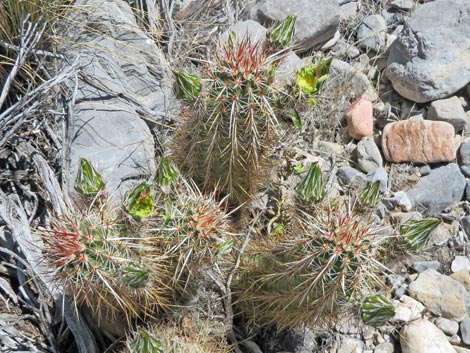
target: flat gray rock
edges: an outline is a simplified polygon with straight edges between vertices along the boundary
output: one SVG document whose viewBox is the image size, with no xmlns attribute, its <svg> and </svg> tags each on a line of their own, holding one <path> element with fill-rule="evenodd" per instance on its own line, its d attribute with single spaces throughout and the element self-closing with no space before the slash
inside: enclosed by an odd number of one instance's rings
<svg viewBox="0 0 470 353">
<path fill-rule="evenodd" d="M 386 74 L 391 81 L 395 90 L 407 99 L 420 103 L 426 102 L 447 97 L 467 85 L 470 81 L 470 38 L 469 34 L 470 22 L 470 0 L 437 0 L 418 6 L 409 18 L 405 21 L 403 29 L 391 46 Z"/>
<path fill-rule="evenodd" d="M 461 173 L 457 164 L 451 163 L 445 166 L 433 169 L 429 175 L 422 177 L 415 187 L 407 191 L 406 193 L 413 207 L 427 214 L 436 214 L 441 212 L 447 207 L 462 200 L 466 184 L 465 178 Z"/>
<path fill-rule="evenodd" d="M 75 133 L 72 145 L 70 159 L 77 162 L 81 158 L 85 158 L 91 162 L 106 182 L 107 191 L 112 194 L 112 198 L 120 197 L 129 189 L 130 185 L 134 185 L 136 179 L 148 179 L 155 173 L 155 155 L 153 138 L 145 122 L 127 107 L 116 99 L 91 102 L 83 102 L 75 105 Z M 72 187 L 78 170 L 78 163 L 74 162 L 72 165 L 71 178 Z M 117 194 L 113 194 L 118 190 Z"/>
<path fill-rule="evenodd" d="M 68 19 L 77 25 L 69 29 L 67 46 L 63 49 L 72 57 L 78 56 L 83 68 L 78 78 L 70 151 L 70 167 L 68 173 L 68 181 L 69 191 L 73 194 L 79 158 L 87 158 L 104 178 L 110 199 L 117 201 L 130 188 L 138 182 L 153 177 L 156 168 L 155 163 L 154 139 L 144 119 L 157 123 L 163 122 L 173 114 L 178 107 L 171 88 L 172 74 L 163 54 L 151 38 L 140 29 L 130 6 L 124 1 L 80 0 Z"/>
<path fill-rule="evenodd" d="M 305 51 L 323 44 L 332 38 L 338 29 L 340 19 L 338 2 L 329 0 L 262 0 L 257 3 L 251 12 L 254 17 L 262 23 L 268 25 L 273 22 L 283 21 L 288 15 L 297 15 L 297 20 L 295 26 L 295 38 L 298 45 L 299 51 Z"/>
</svg>

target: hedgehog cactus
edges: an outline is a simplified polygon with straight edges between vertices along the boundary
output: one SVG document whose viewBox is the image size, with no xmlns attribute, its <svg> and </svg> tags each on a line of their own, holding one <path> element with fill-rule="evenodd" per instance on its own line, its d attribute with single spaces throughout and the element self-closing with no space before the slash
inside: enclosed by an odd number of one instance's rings
<svg viewBox="0 0 470 353">
<path fill-rule="evenodd" d="M 211 196 L 204 196 L 195 188 L 186 185 L 187 189 L 175 194 L 172 199 L 161 205 L 157 215 L 150 220 L 151 228 L 148 233 L 156 235 L 149 238 L 150 246 L 160 246 L 152 242 L 160 242 L 165 244 L 166 254 L 176 260 L 174 277 L 174 281 L 179 281 L 181 277 L 187 279 L 192 274 L 194 269 L 200 268 L 201 265 L 213 263 L 219 255 L 230 250 L 231 238 L 231 228 L 228 216 L 223 210 L 222 202 L 218 202 Z"/>
<path fill-rule="evenodd" d="M 195 180 L 205 192 L 211 192 L 216 189 L 229 196 L 232 202 L 239 203 L 244 202 L 255 189 L 267 160 L 264 155 L 266 150 L 277 136 L 278 124 L 273 106 L 280 99 L 281 94 L 273 85 L 275 72 L 285 52 L 272 53 L 272 46 L 268 40 L 264 42 L 254 42 L 248 35 L 239 40 L 230 35 L 228 41 L 217 49 L 214 60 L 203 65 L 202 74 L 203 80 L 187 79 L 188 74 L 176 73 L 177 85 L 184 85 L 177 90 L 185 96 L 186 105 L 183 111 L 183 121 L 179 127 L 175 145 L 175 150 L 183 171 Z M 196 82 L 198 86 L 191 90 L 191 82 Z M 188 104 L 188 98 L 193 104 Z"/>
<path fill-rule="evenodd" d="M 375 274 L 379 264 L 376 259 L 381 254 L 384 239 L 378 235 L 377 229 L 369 220 L 357 215 L 348 204 L 340 203 L 335 207 L 317 207 L 315 216 L 304 214 L 300 230 L 296 230 L 293 235 L 271 249 L 267 249 L 254 258 L 240 282 L 243 292 L 240 301 L 241 306 L 256 319 L 283 327 L 291 327 L 304 323 L 318 324 L 324 323 L 357 298 L 363 289 L 373 283 L 382 284 Z M 252 283 L 249 287 L 243 283 Z M 255 271 L 249 268 L 254 265 Z"/>
<path fill-rule="evenodd" d="M 152 265 L 146 263 L 146 249 L 139 244 L 137 239 L 124 238 L 121 233 L 124 229 L 114 220 L 104 220 L 101 215 L 89 211 L 87 215 L 80 215 L 52 219 L 48 230 L 41 233 L 45 246 L 43 250 L 44 258 L 49 264 L 57 281 L 75 300 L 78 305 L 84 305 L 93 309 L 98 315 L 102 309 L 113 313 L 124 312 L 128 317 L 145 315 L 155 305 L 166 306 L 169 295 L 169 290 L 167 286 L 170 276 L 165 264 L 163 254 L 157 262 L 156 253 L 152 253 Z"/>
</svg>

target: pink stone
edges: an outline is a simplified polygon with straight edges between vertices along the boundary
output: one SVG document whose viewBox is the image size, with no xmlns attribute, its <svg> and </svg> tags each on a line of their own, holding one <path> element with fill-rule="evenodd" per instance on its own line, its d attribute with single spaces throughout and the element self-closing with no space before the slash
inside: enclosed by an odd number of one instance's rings
<svg viewBox="0 0 470 353">
<path fill-rule="evenodd" d="M 368 100 L 363 97 L 359 97 L 346 109 L 345 113 L 345 117 L 348 125 L 347 130 L 349 135 L 353 138 L 359 140 L 364 137 L 373 136 L 373 110 L 372 103 Z"/>
<path fill-rule="evenodd" d="M 456 147 L 454 141 L 455 134 L 454 127 L 449 123 L 439 121 L 408 120 L 391 123 L 386 125 L 383 131 L 382 142 L 382 149 L 386 160 L 397 163 L 404 162 L 427 163 L 436 163 L 453 161 L 456 157 Z"/>
</svg>

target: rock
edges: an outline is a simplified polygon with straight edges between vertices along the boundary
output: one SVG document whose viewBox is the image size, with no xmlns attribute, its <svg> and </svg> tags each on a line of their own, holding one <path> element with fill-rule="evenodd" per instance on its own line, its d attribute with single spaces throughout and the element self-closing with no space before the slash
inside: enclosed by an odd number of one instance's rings
<svg viewBox="0 0 470 353">
<path fill-rule="evenodd" d="M 381 343 L 375 347 L 373 353 L 393 353 L 394 351 L 394 345 L 391 343 L 387 342 L 383 342 Z"/>
<path fill-rule="evenodd" d="M 453 347 L 457 353 L 470 353 L 470 349 L 465 348 L 456 346 L 453 346 Z"/>
<path fill-rule="evenodd" d="M 347 108 L 345 112 L 345 116 L 348 126 L 348 134 L 353 138 L 359 140 L 364 137 L 373 136 L 373 109 L 371 101 L 368 100 L 363 97 L 359 97 Z"/>
<path fill-rule="evenodd" d="M 151 39 L 138 26 L 131 7 L 125 1 L 79 0 L 72 15 L 75 26 L 68 29 L 66 53 L 71 57 L 79 57 L 82 69 L 79 77 L 76 104 L 73 109 L 75 115 L 72 130 L 73 139 L 70 148 L 71 167 L 67 177 L 70 194 L 75 194 L 74 187 L 80 158 L 87 158 L 101 174 L 106 183 L 106 187 L 111 203 L 118 202 L 127 190 L 143 180 L 151 180 L 155 172 L 155 162 L 154 139 L 147 124 L 141 119 L 142 115 L 157 123 L 172 115 L 170 109 L 177 109 L 171 86 L 172 75 L 163 53 Z"/>
<path fill-rule="evenodd" d="M 345 336 L 343 336 L 336 352 L 339 353 L 362 353 L 363 351 L 363 342 L 360 340 L 353 338 Z"/>
<path fill-rule="evenodd" d="M 339 6 L 337 1 L 323 0 L 312 1 L 308 0 L 263 0 L 255 5 L 254 11 L 258 20 L 262 23 L 267 25 L 276 21 L 282 21 L 289 15 L 293 15 L 297 16 L 295 27 L 295 38 L 298 44 L 299 51 L 305 51 L 324 43 L 333 37 L 338 28 L 340 19 L 339 12 Z"/>
<path fill-rule="evenodd" d="M 436 0 L 417 7 L 411 16 L 405 21 L 403 29 L 391 47 L 386 71 L 386 75 L 391 81 L 395 90 L 404 97 L 416 102 L 421 103 L 443 98 L 451 95 L 467 85 L 470 81 L 470 38 L 467 33 L 470 25 L 470 2 L 466 0 Z"/>
<path fill-rule="evenodd" d="M 390 7 L 400 10 L 408 11 L 413 9 L 415 5 L 413 1 L 411 0 L 390 0 L 388 3 Z"/>
<path fill-rule="evenodd" d="M 439 317 L 435 319 L 435 325 L 445 333 L 446 335 L 451 336 L 457 334 L 459 328 L 459 324 L 456 322 L 445 318 Z"/>
<path fill-rule="evenodd" d="M 332 51 L 332 55 L 335 57 L 339 58 L 346 57 L 350 59 L 357 58 L 360 54 L 360 50 L 343 39 L 339 39 L 335 46 L 333 47 Z"/>
<path fill-rule="evenodd" d="M 430 174 L 424 177 L 411 189 L 406 193 L 413 206 L 427 214 L 436 214 L 441 212 L 447 207 L 461 200 L 463 195 L 466 184 L 465 177 L 461 174 L 457 165 L 453 163 L 432 170 Z"/>
<path fill-rule="evenodd" d="M 357 40 L 360 46 L 364 49 L 373 51 L 378 52 L 385 47 L 386 40 L 387 24 L 383 16 L 377 15 L 369 15 L 364 18 L 363 21 L 359 27 L 357 33 Z"/>
<path fill-rule="evenodd" d="M 406 291 L 408 286 L 406 282 L 406 278 L 403 276 L 396 274 L 391 274 L 387 276 L 388 283 L 390 284 L 392 288 L 393 296 L 396 298 L 400 298 L 404 295 Z"/>
<path fill-rule="evenodd" d="M 317 335 L 308 326 L 304 326 L 302 327 L 298 327 L 291 330 L 284 336 L 282 344 L 284 348 L 290 352 L 299 353 L 307 353 L 312 352 L 317 350 L 318 346 L 316 341 Z"/>
<path fill-rule="evenodd" d="M 390 213 L 390 220 L 391 220 L 393 224 L 401 225 L 405 223 L 410 220 L 421 220 L 422 218 L 422 214 L 418 212 L 392 212 L 394 213 Z"/>
<path fill-rule="evenodd" d="M 405 295 L 400 298 L 400 301 L 394 300 L 393 302 L 395 309 L 395 314 L 393 320 L 401 322 L 409 322 L 418 318 L 422 315 L 421 314 L 425 308 L 423 304 L 412 298 Z"/>
<path fill-rule="evenodd" d="M 73 57 L 78 55 L 83 65 L 81 75 L 87 79 L 78 81 L 77 101 L 89 101 L 99 97 L 103 99 L 122 97 L 126 97 L 125 102 L 135 101 L 138 107 L 129 107 L 128 109 L 143 111 L 137 108 L 147 108 L 145 112 L 150 118 L 162 120 L 167 117 L 170 107 L 175 113 L 179 109 L 175 101 L 172 84 L 173 76 L 164 54 L 155 43 L 138 25 L 131 7 L 123 0 L 110 1 L 94 0 L 77 0 L 72 21 L 77 24 L 74 28 L 70 28 L 67 34 L 67 54 Z"/>
<path fill-rule="evenodd" d="M 470 261 L 467 256 L 456 256 L 451 265 L 451 269 L 453 273 L 462 271 L 467 270 L 467 271 L 470 270 Z"/>
<path fill-rule="evenodd" d="M 139 175 L 149 178 L 155 173 L 155 156 L 153 136 L 145 122 L 134 113 L 129 111 L 130 107 L 117 100 L 108 99 L 104 101 L 84 102 L 75 105 L 75 120 L 74 125 L 75 137 L 71 146 L 70 158 L 73 162 L 70 182 L 71 186 L 75 185 L 75 181 L 78 170 L 78 162 L 80 158 L 85 158 L 91 162 L 104 179 L 108 193 L 113 196 L 112 202 L 117 202 L 137 181 L 126 180 Z"/>
<path fill-rule="evenodd" d="M 449 337 L 448 338 L 449 343 L 453 346 L 456 345 L 461 344 L 461 340 L 462 341 L 459 335 L 458 334 L 454 334 L 456 335 L 453 335 Z"/>
<path fill-rule="evenodd" d="M 357 16 L 360 6 L 359 2 L 351 2 L 341 5 L 340 8 L 340 20 L 343 21 L 348 21 L 352 20 L 356 16 Z"/>
<path fill-rule="evenodd" d="M 431 246 L 434 245 L 440 246 L 444 244 L 448 241 L 453 237 L 455 232 L 454 228 L 450 225 L 444 223 L 440 223 L 435 229 L 431 231 L 428 237 L 428 242 L 427 244 Z"/>
<path fill-rule="evenodd" d="M 460 169 L 463 175 L 467 177 L 470 177 L 470 165 L 463 165 L 459 167 L 461 168 Z"/>
<path fill-rule="evenodd" d="M 470 271 L 466 270 L 464 270 L 462 271 L 456 272 L 450 275 L 451 278 L 459 282 L 460 283 L 466 288 L 467 292 L 470 292 Z"/>
<path fill-rule="evenodd" d="M 420 273 L 425 271 L 429 269 L 432 269 L 437 271 L 441 266 L 440 262 L 436 260 L 432 260 L 434 261 L 428 261 L 414 262 L 412 265 L 412 269 L 417 272 Z"/>
<path fill-rule="evenodd" d="M 465 191 L 465 195 L 464 199 L 467 201 L 470 201 L 470 182 L 467 182 L 466 184 Z M 463 174 L 467 176 L 465 173 Z"/>
<path fill-rule="evenodd" d="M 360 170 L 366 173 L 373 171 L 380 167 L 382 167 L 383 163 L 382 157 L 379 149 L 375 143 L 373 137 L 364 137 L 358 142 L 356 151 L 357 157 L 357 162 Z"/>
<path fill-rule="evenodd" d="M 442 121 L 450 123 L 454 127 L 455 131 L 459 131 L 463 130 L 467 121 L 467 117 L 465 112 L 458 97 L 454 96 L 447 99 L 437 100 L 431 103 L 429 108 L 427 112 L 427 119 L 431 120 Z"/>
<path fill-rule="evenodd" d="M 463 165 L 470 166 L 470 141 L 465 141 L 461 143 L 459 150 L 459 155 L 461 160 L 461 164 Z"/>
<path fill-rule="evenodd" d="M 400 25 L 403 21 L 403 17 L 401 13 L 395 9 L 391 8 L 387 8 L 382 10 L 381 14 L 384 18 L 385 19 L 388 26 L 391 26 L 400 23 Z"/>
<path fill-rule="evenodd" d="M 397 192 L 396 192 L 394 196 L 390 198 L 384 198 L 382 201 L 387 208 L 387 209 L 392 210 L 396 208 L 397 206 L 401 207 L 402 210 L 407 211 L 411 210 L 412 206 L 412 204 L 409 198 L 405 192 L 401 191 Z"/>
<path fill-rule="evenodd" d="M 341 33 L 338 31 L 336 31 L 333 37 L 322 45 L 320 48 L 320 50 L 325 51 L 323 50 L 331 49 L 337 42 L 341 37 Z"/>
<path fill-rule="evenodd" d="M 396 163 L 406 162 L 423 163 L 436 163 L 453 161 L 456 157 L 456 149 L 453 142 L 455 134 L 453 126 L 445 122 L 429 121 L 420 121 L 407 120 L 403 121 L 395 122 L 386 125 L 383 131 L 382 142 L 382 149 L 386 160 Z"/>
<path fill-rule="evenodd" d="M 373 170 L 367 174 L 367 179 L 368 183 L 374 183 L 377 181 L 381 182 L 380 183 L 380 191 L 384 193 L 388 191 L 389 187 L 388 186 L 388 175 L 384 167 L 380 167 L 374 170 Z"/>
<path fill-rule="evenodd" d="M 276 86 L 282 89 L 287 84 L 293 81 L 297 72 L 301 67 L 305 66 L 305 64 L 294 52 L 290 52 L 282 61 L 276 71 L 275 82 Z"/>
<path fill-rule="evenodd" d="M 420 172 L 421 176 L 429 175 L 430 174 L 432 170 L 430 166 L 428 165 L 423 165 L 425 166 L 420 167 Z"/>
<path fill-rule="evenodd" d="M 359 334 L 360 330 L 361 330 L 362 322 L 359 318 L 352 316 L 344 315 L 346 316 L 338 317 L 334 327 L 336 332 L 347 335 L 355 335 Z"/>
<path fill-rule="evenodd" d="M 470 238 L 470 216 L 465 216 L 461 218 L 460 221 L 462 225 L 462 227 L 466 235 Z"/>
<path fill-rule="evenodd" d="M 470 318 L 466 317 L 460 324 L 461 336 L 463 343 L 467 344 L 465 345 L 470 345 Z"/>
<path fill-rule="evenodd" d="M 456 352 L 448 341 L 444 333 L 430 322 L 424 319 L 419 319 L 409 323 L 401 330 L 400 337 L 400 341 L 402 353 L 456 353 Z"/>
<path fill-rule="evenodd" d="M 361 189 L 367 185 L 367 179 L 366 175 L 355 169 L 351 167 L 347 166 L 343 166 L 338 168 L 337 175 L 339 179 L 343 185 L 351 186 L 354 188 Z"/>
<path fill-rule="evenodd" d="M 409 284 L 409 289 L 411 296 L 424 304 L 434 315 L 458 321 L 462 320 L 466 314 L 465 296 L 466 292 L 465 288 L 462 284 L 448 276 L 442 275 L 431 268 L 421 273 L 416 280 Z"/>
<path fill-rule="evenodd" d="M 242 40 L 246 37 L 249 36 L 252 43 L 259 43 L 260 46 L 265 42 L 267 30 L 267 28 L 262 25 L 258 22 L 253 20 L 246 20 L 244 21 L 240 21 L 231 26 L 230 26 L 229 30 L 225 31 L 220 37 L 220 43 L 226 43 L 228 39 L 231 32 L 235 34 L 237 40 Z"/>
<path fill-rule="evenodd" d="M 328 157 L 332 155 L 340 155 L 344 153 L 344 146 L 340 144 L 326 141 L 320 141 L 316 144 L 318 149 L 322 155 L 327 155 Z"/>
<path fill-rule="evenodd" d="M 353 97 L 357 97 L 361 96 L 373 102 L 378 100 L 378 96 L 374 88 L 371 84 L 367 76 L 351 65 L 343 61 L 334 58 L 331 63 L 329 72 L 330 76 L 330 80 L 336 80 L 341 83 L 343 90 Z"/>
</svg>

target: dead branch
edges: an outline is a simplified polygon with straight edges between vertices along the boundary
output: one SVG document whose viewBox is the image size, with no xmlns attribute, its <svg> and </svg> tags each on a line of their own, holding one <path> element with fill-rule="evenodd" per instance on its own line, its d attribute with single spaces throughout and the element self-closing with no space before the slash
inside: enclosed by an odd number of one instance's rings
<svg viewBox="0 0 470 353">
<path fill-rule="evenodd" d="M 41 38 L 45 27 L 38 28 L 38 23 L 34 23 L 29 22 L 29 14 L 23 19 L 21 20 L 20 27 L 20 43 L 18 47 L 18 54 L 14 64 L 5 82 L 0 95 L 0 109 L 1 109 L 8 95 L 11 86 L 16 76 L 21 68 L 24 64 L 28 56 L 35 47 Z"/>
</svg>

